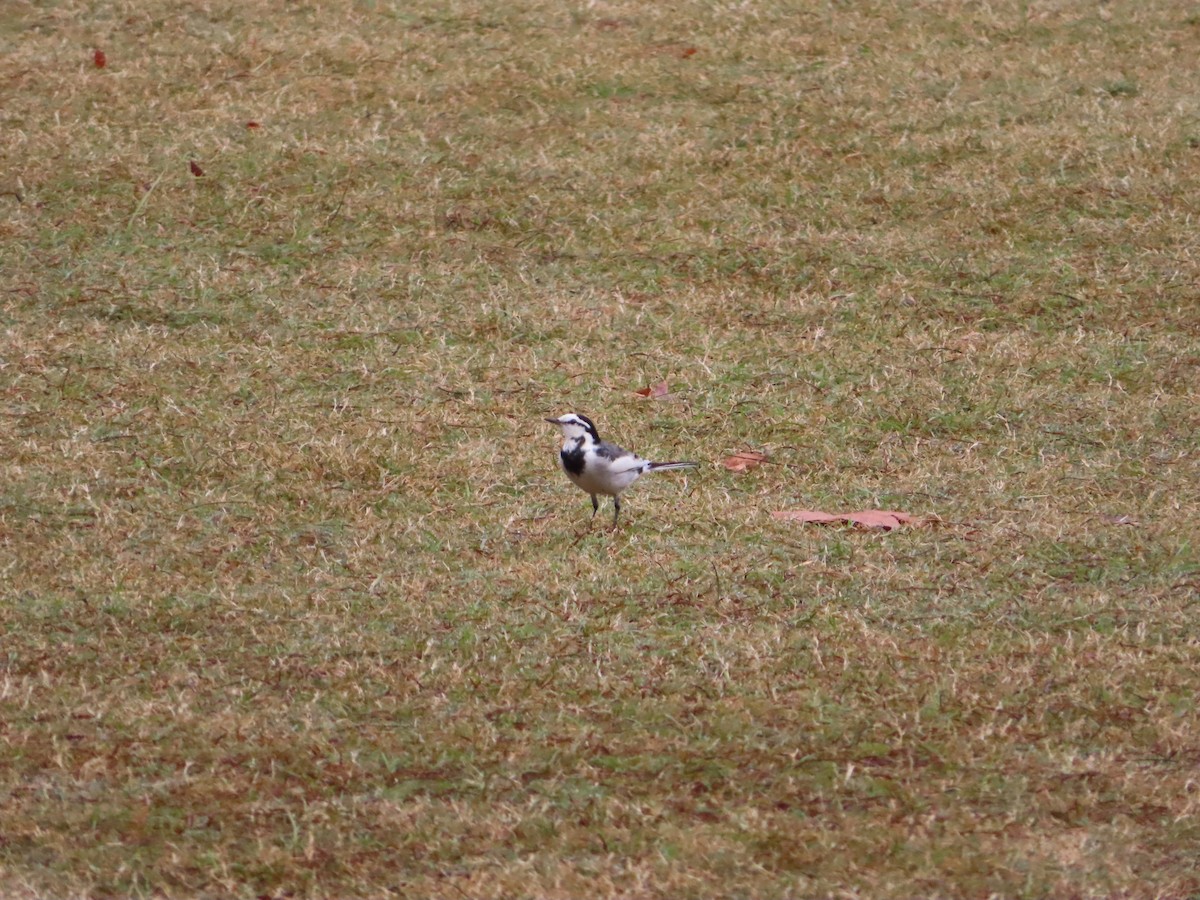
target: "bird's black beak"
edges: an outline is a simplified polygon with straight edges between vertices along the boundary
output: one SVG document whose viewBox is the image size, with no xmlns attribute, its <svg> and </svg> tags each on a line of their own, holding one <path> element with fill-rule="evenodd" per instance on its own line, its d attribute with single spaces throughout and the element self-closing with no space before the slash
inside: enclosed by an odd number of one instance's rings
<svg viewBox="0 0 1200 900">
<path fill-rule="evenodd" d="M 552 424 L 561 424 L 558 419 L 550 418 L 546 418 L 545 421 Z"/>
</svg>

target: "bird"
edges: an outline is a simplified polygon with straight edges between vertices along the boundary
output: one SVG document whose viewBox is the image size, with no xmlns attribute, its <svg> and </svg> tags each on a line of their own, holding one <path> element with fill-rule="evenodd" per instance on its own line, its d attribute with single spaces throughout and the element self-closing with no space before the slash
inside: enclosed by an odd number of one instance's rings
<svg viewBox="0 0 1200 900">
<path fill-rule="evenodd" d="M 619 495 L 642 475 L 647 472 L 695 468 L 699 465 L 690 461 L 651 462 L 613 443 L 601 439 L 593 421 L 584 414 L 567 413 L 558 417 L 544 420 L 560 427 L 563 434 L 563 443 L 559 455 L 562 468 L 572 482 L 591 496 L 594 518 L 599 509 L 598 494 L 612 496 L 614 509 L 613 529 L 617 524 L 621 506 Z"/>
</svg>

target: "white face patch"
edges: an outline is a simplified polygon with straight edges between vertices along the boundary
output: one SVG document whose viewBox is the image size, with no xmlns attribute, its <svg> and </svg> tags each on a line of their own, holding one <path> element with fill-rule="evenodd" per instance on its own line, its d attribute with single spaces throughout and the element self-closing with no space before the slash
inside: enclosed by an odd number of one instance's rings
<svg viewBox="0 0 1200 900">
<path fill-rule="evenodd" d="M 556 419 L 546 420 L 558 425 L 562 430 L 565 439 L 570 440 L 578 439 L 588 435 L 593 440 L 598 440 L 598 434 L 593 423 L 585 417 L 572 413 L 568 413 Z"/>
</svg>

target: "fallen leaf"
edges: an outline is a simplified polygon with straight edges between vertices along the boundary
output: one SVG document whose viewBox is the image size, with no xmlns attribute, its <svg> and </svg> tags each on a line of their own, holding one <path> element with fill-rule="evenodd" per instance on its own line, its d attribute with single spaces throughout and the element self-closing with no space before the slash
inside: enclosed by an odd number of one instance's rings
<svg viewBox="0 0 1200 900">
<path fill-rule="evenodd" d="M 915 523 L 920 525 L 920 520 L 909 514 L 897 511 L 871 510 L 834 514 L 821 511 L 803 510 L 784 510 L 771 513 L 774 518 L 785 521 L 797 521 L 803 523 L 826 524 L 844 522 L 864 527 L 891 530 L 900 526 Z"/>
<path fill-rule="evenodd" d="M 744 472 L 759 465 L 767 459 L 766 455 L 758 452 L 745 450 L 728 457 L 722 461 L 722 465 L 729 470 L 735 472 Z"/>
<path fill-rule="evenodd" d="M 201 177 L 205 174 L 202 168 L 194 161 L 189 161 L 189 168 L 192 175 L 196 177 Z"/>
<path fill-rule="evenodd" d="M 669 385 L 665 380 L 655 385 L 636 390 L 635 393 L 643 397 L 652 398 L 659 398 L 667 396 L 670 392 Z"/>
<path fill-rule="evenodd" d="M 261 124 L 257 121 L 246 121 L 246 128 L 251 129 L 257 129 L 261 127 Z"/>
<path fill-rule="evenodd" d="M 682 49 L 679 54 L 681 58 L 688 58 L 694 55 L 698 52 L 696 47 L 690 46 Z"/>
<path fill-rule="evenodd" d="M 916 522 L 916 518 L 903 512 L 895 511 L 867 510 L 847 514 L 846 519 L 856 525 L 872 528 L 879 528 L 885 530 L 891 530 L 902 525 L 906 525 Z"/>
<path fill-rule="evenodd" d="M 777 519 L 788 521 L 796 521 L 810 523 L 826 524 L 845 520 L 842 515 L 806 510 L 773 511 L 772 516 Z"/>
<path fill-rule="evenodd" d="M 96 68 L 104 68 L 107 62 L 106 55 L 104 51 L 100 49 L 94 49 L 93 61 Z"/>
</svg>

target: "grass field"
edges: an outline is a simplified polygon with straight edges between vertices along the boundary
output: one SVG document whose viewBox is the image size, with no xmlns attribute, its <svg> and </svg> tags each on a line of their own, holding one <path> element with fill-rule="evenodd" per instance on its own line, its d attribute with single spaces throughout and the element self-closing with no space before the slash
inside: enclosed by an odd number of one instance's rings
<svg viewBox="0 0 1200 900">
<path fill-rule="evenodd" d="M 0 897 L 909 898 L 913 897 L 1200 897 L 1200 7 L 1191 0 L 640 2 L 8 0 L 0 19 Z M 627 493 L 619 531 L 555 467 L 558 434 L 544 416 L 587 412 L 607 436 L 654 458 L 701 460 L 701 469 L 646 478 Z M 907 510 L 928 524 L 885 533 L 776 521 L 775 510 Z M 736 474 L 719 463 L 741 449 L 766 453 L 764 465 Z M 664 380 L 672 394 L 649 400 L 634 391 Z"/>
</svg>

